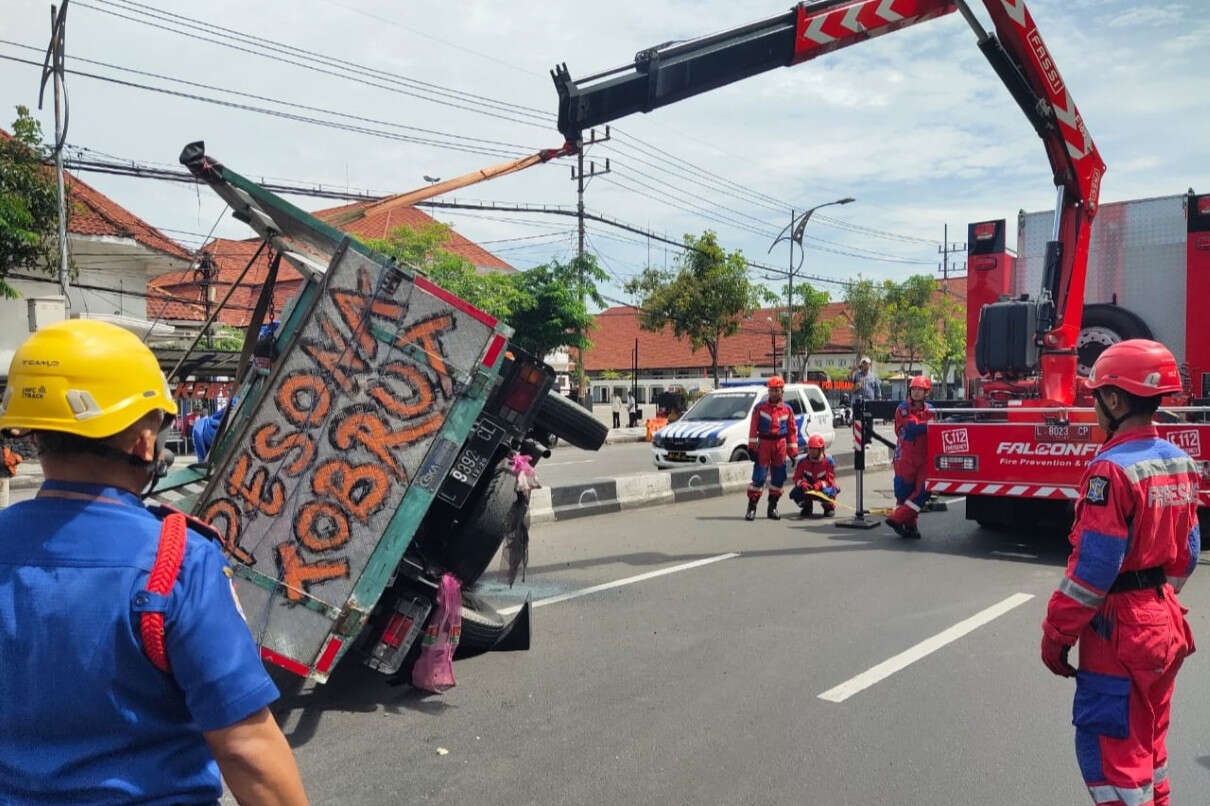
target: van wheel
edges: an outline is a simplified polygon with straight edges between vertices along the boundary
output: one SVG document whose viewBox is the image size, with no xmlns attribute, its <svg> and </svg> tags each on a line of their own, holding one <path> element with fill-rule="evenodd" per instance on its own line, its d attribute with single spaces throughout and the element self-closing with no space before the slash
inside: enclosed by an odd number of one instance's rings
<svg viewBox="0 0 1210 806">
<path fill-rule="evenodd" d="M 736 448 L 733 452 L 730 458 L 730 462 L 742 462 L 751 461 L 751 455 L 746 447 L 741 446 Z"/>
<path fill-rule="evenodd" d="M 1110 304 L 1090 304 L 1083 307 L 1082 323 L 1077 342 L 1078 360 L 1078 371 L 1081 376 L 1087 377 L 1096 358 L 1108 347 L 1121 341 L 1137 338 L 1152 339 L 1153 335 L 1147 324 L 1136 314 L 1122 307 Z"/>
</svg>

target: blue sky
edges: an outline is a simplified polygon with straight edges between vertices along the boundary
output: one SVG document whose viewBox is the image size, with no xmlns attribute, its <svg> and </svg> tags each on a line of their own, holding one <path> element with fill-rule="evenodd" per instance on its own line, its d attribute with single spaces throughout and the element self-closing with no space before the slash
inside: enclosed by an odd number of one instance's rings
<svg viewBox="0 0 1210 806">
<path fill-rule="evenodd" d="M 793 67 L 774 71 L 651 113 L 620 120 L 614 142 L 594 147 L 589 158 L 610 161 L 615 173 L 589 183 L 587 209 L 671 236 L 714 228 L 726 246 L 781 267 L 788 259 L 784 244 L 770 257 L 765 253 L 790 211 L 849 195 L 858 200 L 811 222 L 804 271 L 839 279 L 935 273 L 944 224 L 952 241 L 964 241 L 967 222 L 1053 206 L 1054 190 L 1041 144 L 981 55 L 965 22 L 955 14 Z M 505 119 L 481 113 L 489 105 L 422 89 L 418 98 L 203 42 L 113 15 L 147 19 L 146 8 L 126 0 L 72 1 L 68 37 L 69 67 L 280 110 L 282 106 L 75 61 L 87 59 L 380 121 L 357 124 L 395 133 L 406 125 L 504 144 L 459 140 L 465 146 L 514 151 L 561 145 L 553 120 L 558 101 L 547 70 L 565 61 L 575 77 L 629 62 L 636 51 L 660 42 L 688 38 L 781 13 L 786 5 L 752 0 L 699 2 L 414 2 L 406 5 L 379 0 L 311 0 L 156 4 L 168 11 L 435 85 L 504 102 Z M 1210 190 L 1203 80 L 1210 24 L 1199 4 L 1106 0 L 1034 0 L 1028 4 L 1108 166 L 1102 201 Z M 323 127 L 70 76 L 71 143 L 104 154 L 173 166 L 185 142 L 204 138 L 211 153 L 244 174 L 395 193 L 422 185 L 424 174 L 446 178 L 501 160 L 497 154 L 476 154 Z M 89 174 L 84 179 L 193 248 L 214 225 L 222 207 L 208 191 L 182 185 Z M 575 252 L 574 219 L 538 216 L 439 213 L 438 217 L 521 268 Z M 575 188 L 565 160 L 459 192 L 457 198 L 573 205 Z M 620 284 L 649 261 L 660 266 L 677 252 L 598 224 L 589 224 L 588 243 L 615 277 L 609 296 L 623 299 Z M 0 39 L 42 48 L 49 32 L 46 2 L 6 0 Z M 6 125 L 16 104 L 36 106 L 38 70 L 0 60 L 0 108 Z M 220 235 L 244 238 L 250 231 L 228 217 L 216 226 Z M 40 60 L 40 53 L 0 43 L 0 54 Z M 303 199 L 304 208 L 332 204 Z"/>
</svg>

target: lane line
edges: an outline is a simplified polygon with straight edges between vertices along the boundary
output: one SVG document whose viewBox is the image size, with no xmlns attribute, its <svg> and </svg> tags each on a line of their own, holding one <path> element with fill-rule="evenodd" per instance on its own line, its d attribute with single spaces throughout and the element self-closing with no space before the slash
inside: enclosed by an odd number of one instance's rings
<svg viewBox="0 0 1210 806">
<path fill-rule="evenodd" d="M 588 459 L 584 460 L 573 460 L 558 462 L 543 462 L 542 467 L 550 467 L 564 465 L 579 464 L 590 463 L 596 460 L 592 459 Z"/>
<path fill-rule="evenodd" d="M 580 590 L 532 601 L 531 606 L 535 608 L 578 598 L 600 592 L 707 565 L 741 556 L 740 552 L 731 552 L 653 571 L 592 586 Z M 521 604 L 497 610 L 501 615 L 506 616 L 519 612 Z"/>
<path fill-rule="evenodd" d="M 945 646 L 972 631 L 1034 598 L 1033 594 L 1017 593 L 987 608 L 935 635 L 922 641 L 906 650 L 831 689 L 819 694 L 818 698 L 832 702 L 839 703 L 884 679 Z"/>
<path fill-rule="evenodd" d="M 1035 554 L 1020 552 L 994 550 L 989 553 L 998 556 L 1011 558 L 1035 560 L 1039 557 Z"/>
</svg>

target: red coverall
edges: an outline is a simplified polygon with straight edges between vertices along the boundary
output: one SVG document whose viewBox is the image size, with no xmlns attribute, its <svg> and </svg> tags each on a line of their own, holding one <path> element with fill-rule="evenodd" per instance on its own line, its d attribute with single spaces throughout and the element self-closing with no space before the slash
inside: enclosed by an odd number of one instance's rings
<svg viewBox="0 0 1210 806">
<path fill-rule="evenodd" d="M 1194 650 L 1193 637 L 1176 594 L 1195 568 L 1201 547 L 1197 517 L 1198 467 L 1183 451 L 1160 437 L 1152 426 L 1125 431 L 1106 442 L 1085 471 L 1070 540 L 1073 548 L 1063 580 L 1049 602 L 1043 630 L 1051 639 L 1067 645 L 1079 642 L 1079 665 L 1073 711 L 1078 766 L 1096 804 L 1169 805 L 1166 742 L 1175 677 L 1184 658 Z M 1139 590 L 1111 591 L 1120 574 L 1124 582 L 1143 569 L 1166 575 L 1167 581 Z"/>
<path fill-rule="evenodd" d="M 927 422 L 935 416 L 934 407 L 926 401 L 917 403 L 906 399 L 897 407 L 894 417 L 894 425 L 897 441 L 893 462 L 894 480 L 894 491 L 897 507 L 889 518 L 904 526 L 915 527 L 920 509 L 927 497 L 924 485 L 928 470 L 927 463 Z"/>
<path fill-rule="evenodd" d="M 754 446 L 754 466 L 750 485 L 747 492 L 750 501 L 758 502 L 767 477 L 771 474 L 769 481 L 769 499 L 772 504 L 780 498 L 786 477 L 786 458 L 796 456 L 798 443 L 797 424 L 792 410 L 783 402 L 772 404 L 765 400 L 756 406 L 751 416 L 749 440 L 750 447 Z"/>
<path fill-rule="evenodd" d="M 792 499 L 802 507 L 805 512 L 810 513 L 815 502 L 821 503 L 824 513 L 831 513 L 835 507 L 804 493 L 814 490 L 833 498 L 838 495 L 839 489 L 836 485 L 834 460 L 826 454 L 821 454 L 820 460 L 813 462 L 806 456 L 797 463 L 793 479 L 793 488 L 790 494 Z"/>
</svg>

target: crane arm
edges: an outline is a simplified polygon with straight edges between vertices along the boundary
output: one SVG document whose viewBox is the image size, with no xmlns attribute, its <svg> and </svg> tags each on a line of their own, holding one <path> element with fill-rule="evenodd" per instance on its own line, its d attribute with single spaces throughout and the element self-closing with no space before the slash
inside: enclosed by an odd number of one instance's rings
<svg viewBox="0 0 1210 806">
<path fill-rule="evenodd" d="M 1042 291 L 1038 300 L 1038 335 L 1041 346 L 1042 398 L 1069 404 L 1075 393 L 1077 339 L 1082 313 L 1089 236 L 1105 166 L 1023 0 L 984 0 L 996 33 L 986 32 L 964 0 L 815 0 L 798 4 L 786 13 L 700 38 L 663 44 L 638 52 L 632 64 L 573 80 L 565 63 L 551 71 L 559 97 L 559 129 L 569 143 L 581 143 L 583 129 L 607 123 L 636 112 L 646 112 L 778 67 L 796 65 L 824 54 L 959 10 L 976 34 L 979 47 L 1042 140 L 1058 190 L 1054 239 L 1048 244 Z"/>
</svg>

